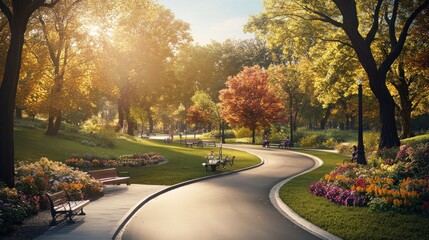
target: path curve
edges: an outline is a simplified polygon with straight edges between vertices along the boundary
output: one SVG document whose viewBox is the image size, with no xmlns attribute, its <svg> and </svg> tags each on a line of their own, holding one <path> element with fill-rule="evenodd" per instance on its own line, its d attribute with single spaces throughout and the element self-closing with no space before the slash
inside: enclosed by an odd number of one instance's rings
<svg viewBox="0 0 429 240">
<path fill-rule="evenodd" d="M 121 234 L 123 240 L 134 239 L 220 239 L 320 239 L 317 237 L 302 229 L 286 218 L 271 204 L 269 194 L 274 185 L 285 179 L 312 168 L 315 163 L 311 158 L 290 151 L 262 148 L 258 146 L 239 146 L 235 145 L 231 148 L 243 150 L 259 156 L 265 160 L 265 164 L 257 168 L 216 178 L 212 178 L 190 184 L 162 194 L 149 201 L 136 213 L 123 230 Z"/>
</svg>

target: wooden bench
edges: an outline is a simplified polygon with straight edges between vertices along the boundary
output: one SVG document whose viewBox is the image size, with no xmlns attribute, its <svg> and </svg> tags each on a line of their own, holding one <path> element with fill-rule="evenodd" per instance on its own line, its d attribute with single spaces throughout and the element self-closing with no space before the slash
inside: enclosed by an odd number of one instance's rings
<svg viewBox="0 0 429 240">
<path fill-rule="evenodd" d="M 107 169 L 103 169 L 91 171 L 87 172 L 94 178 L 100 180 L 103 184 L 107 185 L 112 184 L 118 184 L 125 183 L 130 186 L 130 176 L 120 177 L 119 178 L 116 168 L 109 168 Z"/>
<path fill-rule="evenodd" d="M 74 223 L 72 218 L 76 215 L 87 215 L 83 211 L 83 207 L 89 204 L 90 202 L 89 200 L 73 201 L 70 199 L 69 194 L 65 191 L 67 190 L 63 190 L 55 193 L 46 193 L 50 203 L 51 207 L 51 214 L 53 219 L 50 224 L 51 227 L 57 224 L 57 217 L 61 215 L 65 215 L 65 217 L 69 219 L 68 222 L 70 223 Z"/>
<path fill-rule="evenodd" d="M 203 145 L 206 146 L 211 146 L 216 147 L 216 145 L 215 141 L 203 141 Z"/>
<path fill-rule="evenodd" d="M 290 147 L 288 142 L 284 140 L 281 140 L 280 143 L 269 143 L 268 147 L 273 147 L 284 148 L 288 148 Z"/>
<path fill-rule="evenodd" d="M 191 140 L 185 140 L 185 144 L 187 148 L 188 147 L 191 146 L 189 147 L 197 146 L 201 148 L 203 148 L 203 142 L 199 139 L 195 139 Z"/>
<path fill-rule="evenodd" d="M 211 159 L 208 155 L 207 160 L 205 163 L 202 163 L 202 166 L 205 167 L 206 172 L 208 171 L 208 167 L 210 167 L 213 173 L 214 172 L 215 172 L 217 168 L 218 167 L 222 166 L 224 169 L 228 163 L 231 167 L 234 164 L 235 156 L 232 157 L 232 159 L 229 159 L 227 155 L 224 159 L 212 158 Z"/>
</svg>

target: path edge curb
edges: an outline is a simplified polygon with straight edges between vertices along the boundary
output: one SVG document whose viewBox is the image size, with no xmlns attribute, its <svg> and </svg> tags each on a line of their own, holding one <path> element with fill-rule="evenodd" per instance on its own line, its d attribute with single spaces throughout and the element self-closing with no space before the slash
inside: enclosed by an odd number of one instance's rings
<svg viewBox="0 0 429 240">
<path fill-rule="evenodd" d="M 280 213 L 291 221 L 298 226 L 318 237 L 322 239 L 329 240 L 342 240 L 342 239 L 322 229 L 303 218 L 294 211 L 282 201 L 279 195 L 280 188 L 288 182 L 293 179 L 297 177 L 312 171 L 322 166 L 324 163 L 321 159 L 312 155 L 307 154 L 293 151 L 294 153 L 305 156 L 311 159 L 315 162 L 315 165 L 311 168 L 305 171 L 291 177 L 285 179 L 274 186 L 271 190 L 269 194 L 270 201 L 273 205 Z"/>
</svg>

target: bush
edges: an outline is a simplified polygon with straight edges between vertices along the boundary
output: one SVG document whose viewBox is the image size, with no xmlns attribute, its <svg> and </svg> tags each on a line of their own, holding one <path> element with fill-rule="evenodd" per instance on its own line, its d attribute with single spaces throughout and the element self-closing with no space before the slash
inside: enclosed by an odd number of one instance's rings
<svg viewBox="0 0 429 240">
<path fill-rule="evenodd" d="M 14 121 L 14 126 L 16 127 L 32 129 L 37 129 L 38 125 L 39 124 L 35 121 L 30 119 L 17 119 L 17 117 Z"/>
<path fill-rule="evenodd" d="M 226 129 L 224 133 L 226 139 L 227 138 L 235 138 L 235 134 L 234 134 L 233 130 L 229 129 Z M 216 131 L 210 131 L 212 132 L 208 133 L 210 137 L 211 138 L 215 138 L 220 139 L 220 134 L 219 130 L 214 130 Z"/>
<path fill-rule="evenodd" d="M 372 131 L 368 131 L 363 134 L 363 140 L 366 153 L 367 152 L 373 151 L 377 151 L 378 149 L 380 137 L 380 133 Z"/>
<path fill-rule="evenodd" d="M 321 148 L 326 149 L 335 149 L 336 145 L 337 145 L 337 141 L 335 139 L 331 138 L 327 139 L 324 143 L 323 141 Z"/>
<path fill-rule="evenodd" d="M 357 145 L 358 144 L 346 143 L 340 143 L 335 146 L 335 148 L 340 154 L 347 155 L 351 155 L 352 153 L 352 147 L 353 145 Z"/>
<path fill-rule="evenodd" d="M 95 139 L 96 145 L 102 147 L 106 147 L 110 148 L 115 146 L 115 145 L 114 141 L 116 137 L 116 133 L 112 130 L 105 129 L 107 130 L 103 130 L 93 133 L 91 133 L 90 136 Z"/>
<path fill-rule="evenodd" d="M 302 138 L 299 143 L 301 147 L 312 148 L 323 148 L 323 144 L 326 140 L 326 138 L 324 135 L 318 134 L 317 133 L 306 137 Z"/>
<path fill-rule="evenodd" d="M 241 128 L 234 130 L 233 131 L 234 134 L 236 138 L 240 138 L 251 137 L 252 135 L 252 131 L 250 129 L 242 127 L 243 128 Z"/>
<path fill-rule="evenodd" d="M 251 137 L 247 137 L 245 138 L 238 138 L 236 139 L 236 143 L 241 143 L 250 144 L 252 143 L 252 139 Z M 256 143 L 256 138 L 255 141 Z"/>
</svg>

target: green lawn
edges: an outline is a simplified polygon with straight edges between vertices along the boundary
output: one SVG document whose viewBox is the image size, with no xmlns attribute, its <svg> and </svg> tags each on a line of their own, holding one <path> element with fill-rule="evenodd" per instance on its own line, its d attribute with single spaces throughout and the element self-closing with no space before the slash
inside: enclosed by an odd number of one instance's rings
<svg viewBox="0 0 429 240">
<path fill-rule="evenodd" d="M 188 180 L 206 176 L 239 169 L 255 165 L 259 163 L 260 159 L 253 155 L 240 151 L 228 149 L 223 149 L 223 155 L 236 156 L 235 164 L 224 169 L 220 169 L 215 172 L 205 172 L 205 168 L 200 164 L 205 161 L 205 156 L 212 150 L 218 151 L 218 149 L 213 147 L 195 148 L 188 148 L 176 143 L 167 143 L 157 140 L 143 140 L 136 137 L 121 137 L 115 141 L 115 148 L 91 147 L 80 144 L 80 140 L 86 137 L 79 134 L 64 133 L 59 137 L 50 137 L 45 135 L 43 129 L 32 129 L 16 128 L 14 133 L 15 145 L 15 161 L 23 161 L 32 162 L 36 161 L 42 157 L 46 157 L 51 160 L 64 162 L 69 157 L 73 154 L 85 154 L 113 155 L 117 156 L 126 154 L 156 152 L 168 159 L 168 163 L 156 166 L 137 168 L 128 167 L 117 169 L 120 171 L 128 171 L 131 177 L 132 183 L 143 184 L 169 185 L 179 183 Z"/>
<path fill-rule="evenodd" d="M 323 166 L 309 173 L 305 174 L 290 181 L 281 188 L 280 192 L 280 196 L 285 203 L 301 216 L 325 230 L 344 239 L 428 239 L 429 233 L 429 217 L 420 215 L 410 215 L 394 213 L 384 213 L 371 211 L 368 208 L 339 206 L 321 197 L 316 197 L 309 193 L 308 187 L 311 183 L 317 181 L 325 174 L 334 169 L 337 162 L 342 162 L 346 157 L 342 155 L 316 151 L 310 151 L 302 150 L 302 152 L 316 156 L 325 161 Z"/>
</svg>

